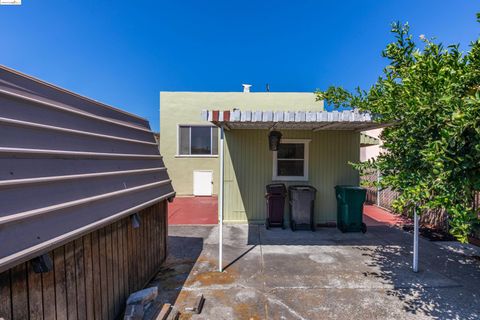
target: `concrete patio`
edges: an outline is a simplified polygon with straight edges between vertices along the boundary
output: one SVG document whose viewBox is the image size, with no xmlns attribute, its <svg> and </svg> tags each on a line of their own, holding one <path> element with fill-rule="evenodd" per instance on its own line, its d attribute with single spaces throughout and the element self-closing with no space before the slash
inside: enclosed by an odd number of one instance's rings
<svg viewBox="0 0 480 320">
<path fill-rule="evenodd" d="M 398 319 L 478 319 L 480 315 L 480 262 L 478 249 L 468 247 L 464 248 L 455 243 L 441 243 L 420 239 L 420 273 L 411 272 L 411 254 L 412 236 L 398 229 L 380 224 L 376 226 L 370 226 L 366 234 L 356 233 L 344 234 L 333 228 L 320 228 L 317 232 L 274 229 L 266 231 L 263 226 L 233 225 L 224 227 L 225 273 L 217 273 L 218 226 L 171 226 L 169 233 L 169 257 L 166 264 L 150 285 L 159 285 L 158 306 L 168 301 L 183 311 L 185 307 L 191 306 L 198 294 L 204 294 L 206 301 L 201 315 L 182 314 L 183 319 Z"/>
</svg>

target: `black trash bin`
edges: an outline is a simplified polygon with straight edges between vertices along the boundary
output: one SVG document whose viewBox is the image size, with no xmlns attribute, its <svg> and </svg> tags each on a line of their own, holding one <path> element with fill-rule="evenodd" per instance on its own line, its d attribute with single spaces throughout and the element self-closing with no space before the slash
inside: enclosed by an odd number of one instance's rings
<svg viewBox="0 0 480 320">
<path fill-rule="evenodd" d="M 282 183 L 274 183 L 266 185 L 266 196 L 265 194 L 266 202 L 267 217 L 266 220 L 266 228 L 268 229 L 271 227 L 280 227 L 284 228 L 284 214 L 286 191 L 286 186 Z"/>
<path fill-rule="evenodd" d="M 291 186 L 288 188 L 289 194 L 290 222 L 291 227 L 293 232 L 299 228 L 305 227 L 315 232 L 314 215 L 314 205 L 316 193 L 317 190 L 311 186 L 299 185 L 297 186 Z"/>
</svg>

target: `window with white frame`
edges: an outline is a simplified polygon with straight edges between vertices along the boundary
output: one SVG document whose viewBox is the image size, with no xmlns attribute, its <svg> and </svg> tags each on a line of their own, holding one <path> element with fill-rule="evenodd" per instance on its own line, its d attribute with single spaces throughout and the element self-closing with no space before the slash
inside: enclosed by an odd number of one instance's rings
<svg viewBox="0 0 480 320">
<path fill-rule="evenodd" d="M 304 139 L 282 139 L 279 145 L 278 150 L 273 153 L 273 180 L 300 181 L 308 181 L 308 166 L 309 144 L 310 140 Z"/>
<path fill-rule="evenodd" d="M 218 155 L 218 128 L 213 126 L 198 126 L 180 125 L 178 129 L 178 154 L 181 155 L 201 156 Z"/>
</svg>

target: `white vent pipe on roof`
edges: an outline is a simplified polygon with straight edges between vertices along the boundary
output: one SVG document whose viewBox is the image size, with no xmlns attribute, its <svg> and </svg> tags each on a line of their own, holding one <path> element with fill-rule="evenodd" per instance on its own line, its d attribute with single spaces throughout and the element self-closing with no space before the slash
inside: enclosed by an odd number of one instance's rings
<svg viewBox="0 0 480 320">
<path fill-rule="evenodd" d="M 243 88 L 243 92 L 245 93 L 249 93 L 250 91 L 250 87 L 253 85 L 247 84 L 242 84 Z"/>
</svg>

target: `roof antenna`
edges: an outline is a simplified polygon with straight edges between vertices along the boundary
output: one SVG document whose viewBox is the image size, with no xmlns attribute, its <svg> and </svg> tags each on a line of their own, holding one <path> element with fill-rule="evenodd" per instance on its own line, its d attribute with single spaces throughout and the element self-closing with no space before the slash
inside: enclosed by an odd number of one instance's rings
<svg viewBox="0 0 480 320">
<path fill-rule="evenodd" d="M 266 85 L 266 92 L 270 92 L 270 87 L 268 83 Z"/>
</svg>

